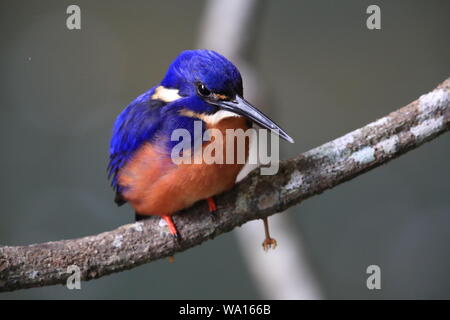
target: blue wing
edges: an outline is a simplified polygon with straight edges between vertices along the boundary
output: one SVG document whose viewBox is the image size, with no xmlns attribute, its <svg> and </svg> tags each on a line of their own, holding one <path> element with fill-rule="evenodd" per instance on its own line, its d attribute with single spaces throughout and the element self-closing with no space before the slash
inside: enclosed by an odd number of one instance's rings
<svg viewBox="0 0 450 320">
<path fill-rule="evenodd" d="M 117 204 L 122 204 L 119 187 L 117 183 L 117 176 L 118 172 L 128 161 L 137 149 L 144 143 L 152 140 L 159 129 L 161 125 L 161 116 L 160 118 L 161 107 L 166 103 L 160 100 L 153 100 L 151 97 L 154 91 L 154 87 L 137 98 L 129 105 L 125 108 L 117 118 L 114 125 L 112 137 L 110 144 L 110 153 L 108 169 L 108 177 L 111 181 L 113 188 L 117 191 L 116 200 Z"/>
</svg>

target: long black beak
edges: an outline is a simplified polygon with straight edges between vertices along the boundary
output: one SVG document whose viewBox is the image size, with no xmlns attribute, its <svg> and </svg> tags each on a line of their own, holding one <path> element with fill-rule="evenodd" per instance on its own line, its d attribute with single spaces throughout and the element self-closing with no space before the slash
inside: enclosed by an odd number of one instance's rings
<svg viewBox="0 0 450 320">
<path fill-rule="evenodd" d="M 216 105 L 225 110 L 227 110 L 243 116 L 250 119 L 255 122 L 262 127 L 270 130 L 276 133 L 282 138 L 290 143 L 294 143 L 294 141 L 286 132 L 270 119 L 260 111 L 244 99 L 237 95 L 234 100 L 230 101 L 225 101 L 225 100 L 210 102 Z"/>
</svg>

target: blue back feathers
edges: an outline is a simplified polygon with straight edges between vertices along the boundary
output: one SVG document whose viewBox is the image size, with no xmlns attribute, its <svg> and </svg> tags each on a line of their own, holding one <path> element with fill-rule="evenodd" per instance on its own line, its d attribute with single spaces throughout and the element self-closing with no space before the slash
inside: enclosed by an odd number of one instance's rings
<svg viewBox="0 0 450 320">
<path fill-rule="evenodd" d="M 120 187 L 117 183 L 117 175 L 119 170 L 130 160 L 134 153 L 146 142 L 155 143 L 162 143 L 158 137 L 167 137 L 169 142 L 166 141 L 164 146 L 169 150 L 176 142 L 170 142 L 170 136 L 173 130 L 179 128 L 184 128 L 190 131 L 192 137 L 195 119 L 178 114 L 181 109 L 187 109 L 195 112 L 211 114 L 217 111 L 217 107 L 207 103 L 198 96 L 196 90 L 198 82 L 205 84 L 210 90 L 230 96 L 237 94 L 243 96 L 242 80 L 238 69 L 229 61 L 221 55 L 213 51 L 205 50 L 192 50 L 182 52 L 170 66 L 160 85 L 170 89 L 177 89 L 181 98 L 171 102 L 166 102 L 152 98 L 156 87 L 152 88 L 137 98 L 120 113 L 114 125 L 110 148 L 110 159 L 108 167 L 108 177 L 112 179 L 111 184 L 120 193 Z"/>
</svg>

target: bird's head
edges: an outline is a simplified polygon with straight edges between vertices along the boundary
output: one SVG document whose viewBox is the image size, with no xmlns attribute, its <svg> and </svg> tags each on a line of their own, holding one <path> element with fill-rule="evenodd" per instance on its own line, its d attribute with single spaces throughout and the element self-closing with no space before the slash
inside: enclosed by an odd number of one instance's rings
<svg viewBox="0 0 450 320">
<path fill-rule="evenodd" d="M 191 115 L 201 115 L 215 121 L 232 116 L 242 116 L 256 123 L 262 127 L 273 131 L 289 142 L 293 143 L 293 139 L 276 124 L 260 111 L 243 98 L 243 90 L 242 79 L 239 70 L 228 60 L 217 52 L 209 50 L 188 50 L 181 53 L 170 66 L 165 77 L 155 91 L 153 98 L 159 99 L 169 103 L 175 102 L 182 103 L 184 112 L 188 112 Z"/>
</svg>

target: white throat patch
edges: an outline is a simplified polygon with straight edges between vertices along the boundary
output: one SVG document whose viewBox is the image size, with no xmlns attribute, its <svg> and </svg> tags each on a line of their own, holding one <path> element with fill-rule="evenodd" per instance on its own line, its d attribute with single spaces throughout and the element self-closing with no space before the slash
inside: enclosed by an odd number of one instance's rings
<svg viewBox="0 0 450 320">
<path fill-rule="evenodd" d="M 211 115 L 202 115 L 202 117 L 201 119 L 205 122 L 211 125 L 214 125 L 218 123 L 222 120 L 226 118 L 235 117 L 241 117 L 241 116 L 237 114 L 230 111 L 224 110 L 220 110 L 215 113 Z"/>
<path fill-rule="evenodd" d="M 204 113 L 197 113 L 190 110 L 182 110 L 180 113 L 181 115 L 189 117 L 197 118 L 201 120 L 210 125 L 214 125 L 220 122 L 221 120 L 232 117 L 241 117 L 241 116 L 237 114 L 230 111 L 222 110 L 220 110 L 215 113 L 211 115 L 208 115 Z"/>
</svg>

